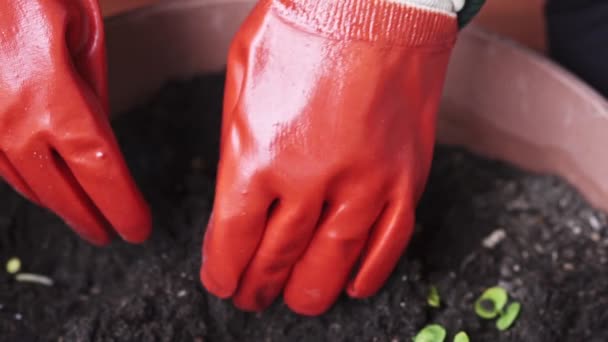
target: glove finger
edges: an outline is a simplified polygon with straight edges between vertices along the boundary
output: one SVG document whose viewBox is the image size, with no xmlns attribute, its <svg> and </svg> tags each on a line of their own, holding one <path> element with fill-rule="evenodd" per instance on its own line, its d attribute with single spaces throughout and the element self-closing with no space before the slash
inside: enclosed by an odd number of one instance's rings
<svg viewBox="0 0 608 342">
<path fill-rule="evenodd" d="M 227 298 L 233 295 L 243 272 L 253 256 L 265 229 L 267 218 L 275 197 L 265 190 L 264 183 L 258 176 L 242 177 L 248 180 L 244 182 L 233 181 L 235 174 L 241 171 L 236 167 L 229 167 L 220 172 L 213 211 L 208 225 L 203 244 L 202 253 L 202 264 L 200 272 L 200 280 L 208 291 L 221 298 Z"/>
<path fill-rule="evenodd" d="M 9 154 L 9 158 L 17 170 L 34 192 L 42 205 L 56 213 L 75 231 L 84 239 L 96 245 L 104 245 L 110 242 L 110 226 L 80 187 L 75 179 L 57 153 L 45 146 L 29 147 L 26 151 L 21 151 L 13 156 Z M 24 158 L 21 156 L 29 156 Z"/>
<path fill-rule="evenodd" d="M 149 209 L 144 199 L 131 176 L 108 121 L 95 97 L 74 74 L 74 80 L 64 87 L 66 94 L 70 94 L 70 101 L 66 108 L 54 108 L 71 114 L 64 117 L 66 119 L 56 123 L 58 128 L 50 131 L 50 144 L 59 154 L 66 164 L 76 181 L 105 219 L 124 240 L 133 243 L 143 242 L 149 236 L 151 228 L 151 217 Z"/>
<path fill-rule="evenodd" d="M 337 205 L 335 209 L 330 208 L 329 214 L 319 228 L 305 253 L 295 266 L 286 286 L 284 297 L 287 304 L 293 311 L 306 315 L 317 315 L 323 313 L 333 304 L 344 288 L 350 273 L 367 241 L 368 235 L 374 222 L 381 212 L 383 203 L 378 201 L 361 202 L 360 205 L 345 204 Z"/>
<path fill-rule="evenodd" d="M 323 200 L 318 193 L 312 198 L 300 198 L 291 200 L 294 204 L 287 200 L 281 201 L 273 211 L 272 215 L 267 225 L 266 230 L 254 257 L 245 272 L 233 300 L 236 306 L 243 310 L 252 311 L 262 310 L 272 303 L 282 290 L 293 266 L 305 250 L 313 234 L 321 212 Z"/>
<path fill-rule="evenodd" d="M 34 193 L 29 186 L 17 171 L 8 159 L 4 153 L 0 151 L 0 176 L 8 183 L 19 193 L 26 198 L 32 202 L 39 205 L 40 203 L 38 199 Z"/>
<path fill-rule="evenodd" d="M 109 137 L 104 139 L 97 137 L 99 141 L 94 144 L 83 144 L 78 146 L 83 150 L 75 153 L 75 146 L 69 143 L 56 145 L 56 149 L 65 161 L 76 181 L 105 219 L 124 240 L 133 243 L 141 243 L 147 239 L 151 230 L 151 215 L 149 209 L 131 176 L 118 148 L 111 142 Z"/>
<path fill-rule="evenodd" d="M 54 116 L 55 129 L 51 131 L 51 144 L 66 162 L 71 172 L 94 204 L 109 223 L 124 240 L 134 243 L 142 242 L 149 236 L 151 228 L 151 219 L 149 209 L 131 177 L 107 119 L 108 109 L 106 57 L 104 39 L 103 23 L 98 3 L 94 0 L 85 0 L 73 5 L 66 36 L 70 54 L 57 66 L 56 74 L 64 76 L 60 79 L 62 99 L 67 97 L 70 101 L 61 101 L 54 104 L 53 111 L 69 114 Z"/>
<path fill-rule="evenodd" d="M 54 147 L 64 160 L 77 182 L 105 218 L 121 237 L 128 242 L 135 243 L 143 242 L 149 236 L 151 228 L 151 219 L 149 209 L 131 176 L 129 171 L 114 138 L 106 127 L 97 127 L 91 128 L 84 127 L 78 132 L 53 143 Z"/>
<path fill-rule="evenodd" d="M 374 294 L 379 290 L 391 273 L 399 260 L 411 237 L 414 224 L 414 210 L 411 202 L 406 200 L 400 200 L 399 202 L 389 205 L 375 226 L 370 237 L 356 276 L 348 285 L 347 292 L 351 297 L 360 298 L 368 297 Z"/>
</svg>

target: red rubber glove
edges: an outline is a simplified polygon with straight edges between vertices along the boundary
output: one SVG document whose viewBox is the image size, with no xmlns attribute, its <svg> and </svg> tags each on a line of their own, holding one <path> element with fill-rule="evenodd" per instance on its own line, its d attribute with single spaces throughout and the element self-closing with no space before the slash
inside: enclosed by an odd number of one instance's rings
<svg viewBox="0 0 608 342">
<path fill-rule="evenodd" d="M 148 208 L 130 176 L 108 121 L 108 102 L 103 24 L 96 0 L 0 0 L 0 175 L 18 191 L 30 200 L 55 212 L 88 241 L 101 245 L 109 242 L 112 227 L 126 240 L 132 242 L 142 242 L 150 233 L 150 217 Z"/>
<path fill-rule="evenodd" d="M 313 0 L 264 0 L 259 3 L 237 34 L 229 54 L 219 173 L 213 214 L 204 241 L 200 279 L 210 292 L 222 298 L 232 297 L 238 307 L 245 310 L 259 310 L 268 306 L 283 289 L 285 302 L 293 311 L 308 315 L 320 314 L 329 308 L 345 287 L 350 296 L 358 298 L 370 296 L 379 290 L 393 269 L 409 241 L 414 226 L 414 210 L 425 183 L 430 166 L 434 144 L 436 114 L 451 50 L 457 36 L 457 22 L 451 8 L 431 10 L 395 2 L 372 0 L 317 1 Z"/>
</svg>

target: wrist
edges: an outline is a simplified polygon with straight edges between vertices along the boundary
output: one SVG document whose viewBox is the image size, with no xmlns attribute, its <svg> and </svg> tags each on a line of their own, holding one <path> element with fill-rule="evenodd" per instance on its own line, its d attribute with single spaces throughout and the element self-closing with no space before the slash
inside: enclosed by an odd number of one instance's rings
<svg viewBox="0 0 608 342">
<path fill-rule="evenodd" d="M 338 1 L 330 0 L 264 0 L 284 19 L 308 31 L 339 40 L 357 40 L 379 42 L 401 45 L 416 46 L 453 44 L 456 37 L 457 27 L 456 11 L 459 5 L 459 1 L 447 0 L 342 0 Z"/>
</svg>

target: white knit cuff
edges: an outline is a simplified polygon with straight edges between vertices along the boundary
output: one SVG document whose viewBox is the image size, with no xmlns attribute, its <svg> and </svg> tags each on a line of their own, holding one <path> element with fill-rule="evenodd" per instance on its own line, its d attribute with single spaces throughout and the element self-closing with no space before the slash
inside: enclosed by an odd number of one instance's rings
<svg viewBox="0 0 608 342">
<path fill-rule="evenodd" d="M 352 39 L 366 41 L 372 41 L 395 45 L 422 46 L 452 46 L 456 38 L 458 26 L 457 17 L 452 0 L 261 0 L 260 6 L 270 6 L 282 19 L 297 25 L 305 30 L 339 40 Z"/>
<path fill-rule="evenodd" d="M 454 15 L 458 12 L 464 7 L 466 0 L 385 0 L 385 1 L 397 3 L 411 6 L 427 10 L 435 11 L 446 14 Z"/>
</svg>

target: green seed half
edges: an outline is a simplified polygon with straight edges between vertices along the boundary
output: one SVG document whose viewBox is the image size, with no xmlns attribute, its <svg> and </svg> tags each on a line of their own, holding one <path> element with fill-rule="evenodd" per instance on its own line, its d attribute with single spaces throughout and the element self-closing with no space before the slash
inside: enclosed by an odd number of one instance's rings
<svg viewBox="0 0 608 342">
<path fill-rule="evenodd" d="M 501 316 L 496 322 L 496 326 L 498 330 L 503 331 L 509 329 L 517 318 L 521 309 L 521 304 L 518 302 L 514 302 L 509 305 L 505 311 Z"/>
<path fill-rule="evenodd" d="M 432 324 L 426 326 L 418 333 L 414 339 L 414 342 L 443 342 L 446 336 L 446 332 L 444 328 L 440 325 L 436 324 Z"/>
<path fill-rule="evenodd" d="M 493 287 L 485 290 L 480 297 L 476 301 L 474 306 L 476 314 L 480 317 L 484 319 L 492 319 L 499 315 L 506 304 L 508 299 L 508 295 L 505 289 L 498 287 Z"/>
<path fill-rule="evenodd" d="M 453 342 L 470 342 L 470 340 L 466 332 L 462 331 L 458 333 L 457 333 L 454 338 Z"/>
<path fill-rule="evenodd" d="M 432 286 L 430 289 L 427 299 L 427 302 L 429 306 L 436 308 L 440 307 L 441 302 L 440 299 L 439 293 L 436 287 Z"/>
<path fill-rule="evenodd" d="M 8 260 L 6 264 L 6 271 L 10 274 L 14 274 L 20 271 L 21 267 L 21 262 L 19 258 L 13 257 Z"/>
</svg>

